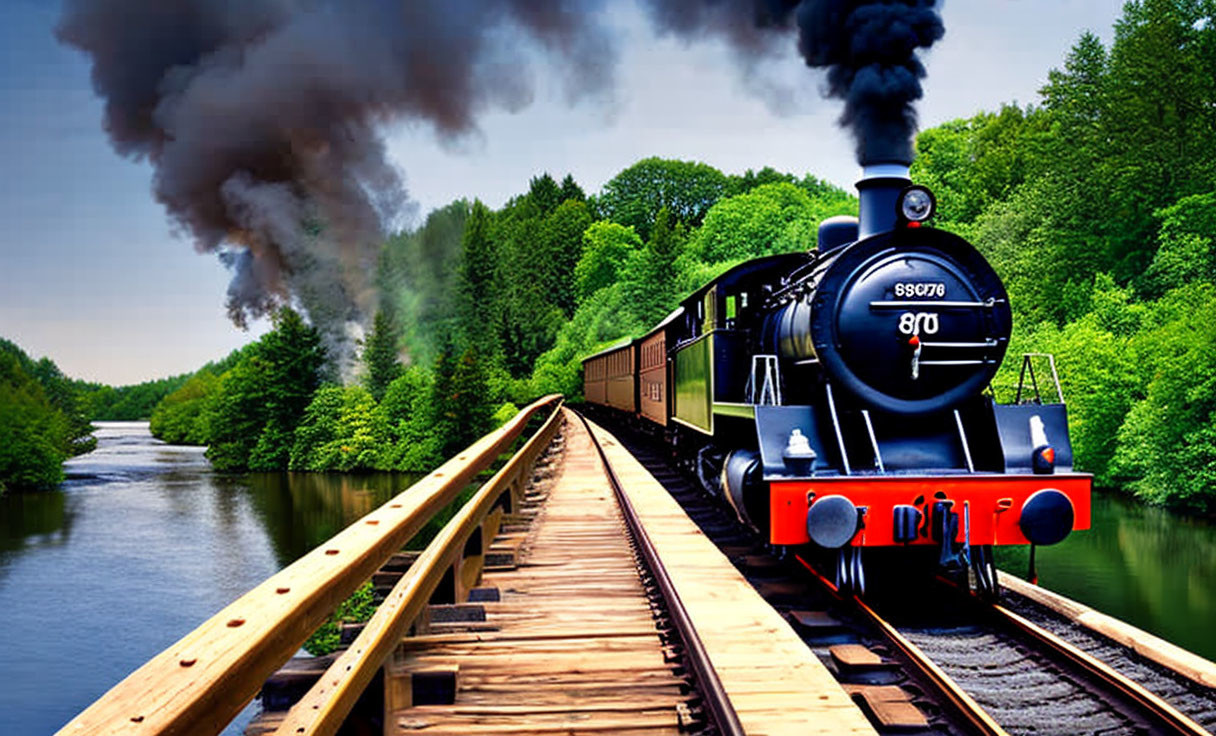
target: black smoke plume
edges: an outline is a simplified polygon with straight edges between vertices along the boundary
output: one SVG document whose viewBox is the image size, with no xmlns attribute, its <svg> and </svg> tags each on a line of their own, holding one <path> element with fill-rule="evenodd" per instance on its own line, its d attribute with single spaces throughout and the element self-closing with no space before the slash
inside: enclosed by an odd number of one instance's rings
<svg viewBox="0 0 1216 736">
<path fill-rule="evenodd" d="M 386 157 L 382 131 L 387 123 L 409 121 L 430 126 L 443 138 L 476 132 L 478 115 L 489 108 L 518 109 L 531 102 L 533 68 L 562 74 L 569 99 L 601 96 L 610 89 L 615 55 L 607 13 L 617 4 L 602 0 L 66 0 L 56 36 L 91 56 L 93 84 L 105 102 L 104 125 L 118 153 L 153 163 L 155 196 L 201 252 L 219 252 L 234 273 L 228 294 L 228 312 L 239 325 L 295 298 L 333 342 L 343 343 L 346 326 L 366 319 L 378 246 L 408 206 L 401 175 Z M 714 38 L 729 44 L 743 67 L 787 44 L 795 27 L 806 64 L 827 69 L 827 93 L 846 103 L 842 121 L 854 134 L 862 162 L 909 160 L 923 68 L 915 55 L 943 35 L 934 0 L 639 0 L 657 30 L 687 39 Z"/>
<path fill-rule="evenodd" d="M 56 36 L 91 56 L 93 85 L 105 102 L 104 125 L 118 153 L 153 163 L 155 196 L 201 252 L 219 252 L 234 273 L 228 292 L 229 315 L 240 325 L 296 298 L 335 347 L 348 349 L 347 323 L 362 321 L 370 306 L 375 260 L 386 230 L 398 222 L 407 201 L 400 173 L 387 159 L 381 129 L 392 120 L 412 120 L 431 125 L 441 137 L 475 131 L 477 114 L 491 105 L 515 110 L 531 101 L 529 69 L 521 58 L 547 60 L 564 71 L 570 98 L 601 93 L 609 87 L 611 45 L 583 6 L 578 13 L 560 4 L 505 0 L 66 0 Z"/>
<path fill-rule="evenodd" d="M 797 29 L 799 51 L 808 66 L 827 70 L 826 95 L 844 101 L 841 123 L 853 135 L 859 163 L 912 162 L 916 117 L 914 103 L 921 98 L 925 70 L 916 53 L 931 46 L 945 34 L 936 0 L 746 0 L 737 3 L 720 0 L 655 0 L 648 4 L 650 16 L 659 30 L 683 37 L 713 36 L 723 38 L 733 47 L 744 68 L 759 56 L 773 53 L 773 39 L 792 27 Z"/>
<path fill-rule="evenodd" d="M 849 2 L 845 0 L 819 0 L 803 3 L 798 9 L 799 47 L 808 65 L 827 68 L 829 95 L 845 101 L 841 123 L 851 130 L 856 141 L 858 159 L 862 164 L 888 162 L 912 163 L 916 119 L 914 104 L 923 94 L 921 83 L 926 71 L 916 55 L 919 49 L 927 49 L 944 35 L 944 28 L 934 0 L 896 0 L 892 2 Z"/>
</svg>

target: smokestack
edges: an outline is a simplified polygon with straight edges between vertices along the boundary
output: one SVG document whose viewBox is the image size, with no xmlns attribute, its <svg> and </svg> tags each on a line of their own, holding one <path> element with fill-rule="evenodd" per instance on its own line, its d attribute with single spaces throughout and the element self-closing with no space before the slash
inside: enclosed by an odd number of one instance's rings
<svg viewBox="0 0 1216 736">
<path fill-rule="evenodd" d="M 859 239 L 894 229 L 897 220 L 896 201 L 901 191 L 911 183 L 909 172 L 909 163 L 877 163 L 864 165 L 861 179 L 856 184 L 859 194 Z"/>
</svg>

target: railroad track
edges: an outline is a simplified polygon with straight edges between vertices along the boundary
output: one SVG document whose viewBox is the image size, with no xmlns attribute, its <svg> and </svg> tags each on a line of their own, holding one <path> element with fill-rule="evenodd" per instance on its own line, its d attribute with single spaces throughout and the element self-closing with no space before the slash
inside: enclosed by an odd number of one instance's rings
<svg viewBox="0 0 1216 736">
<path fill-rule="evenodd" d="M 708 536 L 732 559 L 759 592 L 791 621 L 809 647 L 832 669 L 881 732 L 908 732 L 1008 734 L 1209 734 L 1216 728 L 1216 690 L 1202 687 L 1173 672 L 1146 664 L 1129 650 L 1093 634 L 1082 632 L 1019 597 L 1006 593 L 1007 605 L 986 605 L 958 590 L 928 580 L 934 595 L 896 596 L 870 603 L 841 595 L 803 559 L 775 555 L 671 461 L 664 446 L 615 425 L 617 437 L 673 495 Z M 924 719 L 920 725 L 908 711 L 892 712 L 876 694 L 882 686 L 894 686 L 912 695 L 911 702 Z"/>
<path fill-rule="evenodd" d="M 673 626 L 680 648 L 680 653 L 686 661 L 693 685 L 702 698 L 704 715 L 709 716 L 702 732 L 724 736 L 744 736 L 744 730 L 685 607 L 660 556 L 655 549 L 601 444 L 584 416 L 576 413 L 585 428 L 600 459 L 624 518 L 641 569 L 648 575 L 651 589 L 661 601 L 661 606 Z"/>
<path fill-rule="evenodd" d="M 1003 606 L 981 603 L 953 586 L 938 584 L 929 605 L 906 606 L 884 605 L 881 613 L 858 601 L 878 627 L 890 628 L 890 634 L 918 651 L 990 715 L 1003 731 L 1018 736 L 1025 734 L 1183 734 L 1202 736 L 1210 732 L 1181 710 L 1098 659 Z M 1211 716 L 1213 702 L 1205 712 Z"/>
</svg>

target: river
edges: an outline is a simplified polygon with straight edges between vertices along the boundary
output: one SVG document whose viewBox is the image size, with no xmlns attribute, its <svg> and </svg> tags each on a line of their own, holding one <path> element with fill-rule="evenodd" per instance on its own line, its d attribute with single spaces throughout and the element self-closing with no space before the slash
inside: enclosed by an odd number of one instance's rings
<svg viewBox="0 0 1216 736">
<path fill-rule="evenodd" d="M 200 449 L 165 445 L 151 438 L 146 423 L 98 423 L 99 449 L 67 463 L 68 480 L 55 492 L 0 496 L 0 693 L 0 735 L 21 736 L 53 732 L 119 680 L 240 595 L 410 484 L 410 477 L 386 474 L 356 476 L 283 473 L 228 476 L 212 473 Z M 1113 494 L 1095 494 L 1093 528 L 1037 554 L 1041 584 L 1155 633 L 1213 660 L 1216 654 L 1216 525 L 1129 503 Z M 1004 549 L 998 554 L 1004 570 L 1025 574 L 1025 549 Z M 252 713 L 249 708 L 225 733 L 239 733 Z"/>
<path fill-rule="evenodd" d="M 150 436 L 146 422 L 97 424 L 98 449 L 65 464 L 68 478 L 57 491 L 0 496 L 0 719 L 0 734 L 7 736 L 43 735 L 54 731 L 133 670 L 251 588 L 409 485 L 410 476 L 387 474 L 360 475 L 268 473 L 228 476 L 213 473 L 200 448 L 164 445 Z M 225 733 L 239 734 L 252 714 L 251 707 Z"/>
</svg>

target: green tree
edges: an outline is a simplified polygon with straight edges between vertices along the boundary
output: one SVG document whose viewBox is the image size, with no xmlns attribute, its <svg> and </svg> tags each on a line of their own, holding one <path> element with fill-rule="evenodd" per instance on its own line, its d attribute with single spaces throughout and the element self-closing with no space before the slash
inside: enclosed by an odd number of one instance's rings
<svg viewBox="0 0 1216 736">
<path fill-rule="evenodd" d="M 493 214 L 487 206 L 478 200 L 473 203 L 462 238 L 462 250 L 458 269 L 457 288 L 459 299 L 458 314 L 463 337 L 471 344 L 476 344 L 492 352 L 497 352 L 496 333 L 492 319 L 500 299 L 495 279 L 498 268 L 498 253 L 493 231 Z"/>
<path fill-rule="evenodd" d="M 614 222 L 631 227 L 644 239 L 649 239 L 651 229 L 660 210 L 666 207 L 675 220 L 689 226 L 698 226 L 709 210 L 727 191 L 728 181 L 722 172 L 704 163 L 663 159 L 652 157 L 640 161 L 623 170 L 605 184 L 598 201 L 603 215 Z"/>
<path fill-rule="evenodd" d="M 1216 183 L 1216 153 L 1210 143 L 1211 132 L 1216 129 L 1216 82 L 1211 71 L 1216 68 L 1216 11 L 1211 0 L 1141 0 L 1127 3 L 1117 24 L 1109 61 L 1108 110 L 1102 121 L 1107 151 L 1113 153 L 1098 172 L 1106 176 L 1116 209 L 1118 227 L 1109 229 L 1108 253 L 1120 268 L 1116 275 L 1125 278 L 1137 276 L 1148 264 L 1153 252 L 1143 247 L 1155 231 L 1154 211 L 1187 195 L 1210 191 Z"/>
<path fill-rule="evenodd" d="M 377 409 L 381 415 L 387 434 L 387 438 L 380 461 L 381 466 L 390 469 L 408 471 L 428 471 L 439 464 L 440 459 L 433 432 L 431 400 L 433 392 L 433 377 L 429 371 L 417 366 L 411 366 L 391 384 Z"/>
<path fill-rule="evenodd" d="M 457 271 L 460 261 L 465 226 L 472 207 L 466 200 L 459 200 L 428 214 L 422 226 L 412 231 L 401 233 L 390 238 L 381 253 L 377 278 L 382 293 L 381 307 L 394 310 L 395 323 L 401 328 L 401 342 L 410 360 L 424 364 L 432 360 L 441 342 L 439 336 L 449 334 L 458 326 L 459 291 L 457 287 Z"/>
<path fill-rule="evenodd" d="M 929 187 L 935 194 L 939 203 L 934 225 L 966 233 L 966 227 L 972 223 L 994 202 L 1006 198 L 1024 182 L 1034 161 L 1034 152 L 1042 147 L 1047 121 L 1045 113 L 1034 111 L 1025 112 L 1015 105 L 1006 104 L 996 113 L 981 112 L 970 119 L 952 121 L 921 132 L 916 141 L 917 156 L 912 166 L 912 180 Z"/>
<path fill-rule="evenodd" d="M 1148 374 L 1143 398 L 1132 407 L 1118 433 L 1118 447 L 1115 458 L 1116 471 L 1129 480 L 1129 487 L 1146 500 L 1178 506 L 1194 511 L 1209 512 L 1216 510 L 1216 379 L 1216 331 L 1212 327 L 1212 315 L 1216 313 L 1216 287 L 1209 283 L 1196 283 L 1169 292 L 1144 318 L 1147 328 L 1136 336 L 1130 358 Z"/>
<path fill-rule="evenodd" d="M 369 391 L 359 386 L 326 386 L 318 389 L 293 433 L 289 467 L 293 470 L 349 472 L 381 468 L 381 454 L 388 435 L 386 423 Z"/>
<path fill-rule="evenodd" d="M 698 261 L 713 264 L 786 252 L 807 251 L 816 245 L 818 224 L 828 216 L 847 213 L 856 206 L 840 202 L 812 200 L 803 190 L 791 184 L 780 183 L 760 186 L 747 193 L 722 200 L 709 211 L 702 226 L 688 244 L 687 254 Z"/>
<path fill-rule="evenodd" d="M 322 456 L 323 449 L 340 437 L 339 423 L 345 397 L 345 390 L 339 385 L 325 385 L 318 389 L 314 395 L 293 435 L 293 440 L 288 468 L 292 470 L 328 470 Z"/>
<path fill-rule="evenodd" d="M 551 261 L 551 249 L 557 241 L 546 228 L 546 219 L 529 196 L 514 198 L 495 217 L 495 237 L 500 246 L 497 279 L 499 298 L 496 313 L 489 316 L 496 319 L 497 342 L 502 352 L 503 363 L 512 377 L 523 378 L 530 374 L 536 357 L 551 345 L 558 328 L 564 320 L 562 308 L 555 302 L 551 287 L 556 269 Z M 566 287 L 573 291 L 573 283 L 568 283 Z"/>
<path fill-rule="evenodd" d="M 592 223 L 590 211 L 585 202 L 571 199 L 562 203 L 544 221 L 542 227 L 542 240 L 534 246 L 532 254 L 543 278 L 543 286 L 550 296 L 550 300 L 567 318 L 573 314 L 577 301 L 575 281 L 575 270 L 583 253 L 584 233 Z"/>
<path fill-rule="evenodd" d="M 0 345 L 0 494 L 7 488 L 45 488 L 53 486 L 63 479 L 62 462 L 66 459 L 71 442 L 70 424 L 63 414 L 48 400 L 40 383 L 23 368 L 16 354 L 4 348 L 12 344 L 5 341 L 6 345 Z"/>
<path fill-rule="evenodd" d="M 214 400 L 220 384 L 220 378 L 205 368 L 197 372 L 179 389 L 168 395 L 157 404 L 151 415 L 150 430 L 155 437 L 172 444 L 205 445 L 210 442 L 210 429 L 208 421 L 210 402 Z"/>
<path fill-rule="evenodd" d="M 1195 281 L 1216 282 L 1216 191 L 1203 194 L 1184 197 L 1172 206 L 1159 210 L 1156 215 L 1161 224 L 1158 234 L 1159 246 L 1143 282 L 1144 292 L 1156 297 L 1167 291 Z"/>
<path fill-rule="evenodd" d="M 640 334 L 645 327 L 635 315 L 622 283 L 618 283 L 598 290 L 581 305 L 572 319 L 561 327 L 553 347 L 538 358 L 532 380 L 532 394 L 536 396 L 559 392 L 572 399 L 582 395 L 581 359 L 625 337 Z"/>
<path fill-rule="evenodd" d="M 36 361 L 32 359 L 19 347 L 10 341 L 0 338 L 0 354 L 6 354 L 12 359 L 23 378 L 33 379 L 40 387 L 42 399 L 62 415 L 66 430 L 61 449 L 70 456 L 91 451 L 96 445 L 90 421 L 88 394 L 91 386 L 67 378 L 53 361 L 45 357 Z"/>
<path fill-rule="evenodd" d="M 62 413 L 67 427 L 67 443 L 65 448 L 69 455 L 77 455 L 92 451 L 96 447 L 97 441 L 92 435 L 93 430 L 89 415 L 89 406 L 87 398 L 77 385 L 63 374 L 55 363 L 44 356 L 33 365 L 32 376 L 42 385 L 47 401 Z"/>
<path fill-rule="evenodd" d="M 531 179 L 529 189 L 528 196 L 538 208 L 541 215 L 546 216 L 553 212 L 564 200 L 563 191 L 552 177 L 547 172 Z"/>
<path fill-rule="evenodd" d="M 306 324 L 295 310 L 283 307 L 273 317 L 274 328 L 259 340 L 258 346 L 221 377 L 218 394 L 212 403 L 208 419 L 212 442 L 206 453 L 218 470 L 275 470 L 287 467 L 293 440 L 293 433 L 320 382 L 320 376 L 325 364 L 325 352 L 316 329 Z"/>
<path fill-rule="evenodd" d="M 485 371 L 481 361 L 474 349 L 468 348 L 458 355 L 452 350 L 442 352 L 436 363 L 432 388 L 431 407 L 433 427 L 431 434 L 437 439 L 437 450 L 441 458 L 446 459 L 456 454 L 491 429 L 493 414 L 498 405 L 489 394 Z"/>
<path fill-rule="evenodd" d="M 266 372 L 263 359 L 257 355 L 249 355 L 221 376 L 214 401 L 209 404 L 206 421 L 210 431 L 210 441 L 206 455 L 216 469 L 222 471 L 244 470 L 250 467 L 250 453 L 266 423 L 266 419 L 262 397 L 266 389 Z"/>
<path fill-rule="evenodd" d="M 687 240 L 686 228 L 670 217 L 665 207 L 659 212 L 649 240 L 643 249 L 631 252 L 622 273 L 621 282 L 634 316 L 644 325 L 655 325 L 674 308 L 681 294 L 677 291 L 678 270 L 676 262 Z"/>
<path fill-rule="evenodd" d="M 586 196 L 583 190 L 577 183 L 571 174 L 567 174 L 561 184 L 561 190 L 560 195 L 563 202 L 570 200 L 585 201 Z"/>
<path fill-rule="evenodd" d="M 574 277 L 579 303 L 583 302 L 598 290 L 616 283 L 625 264 L 631 254 L 641 250 L 643 245 L 633 228 L 606 221 L 598 221 L 589 226 L 583 234 L 583 253 L 574 270 Z"/>
<path fill-rule="evenodd" d="M 403 368 L 399 358 L 398 346 L 399 330 L 391 313 L 384 309 L 378 309 L 375 315 L 372 329 L 364 342 L 362 358 L 365 372 L 364 382 L 372 397 L 377 401 L 382 398 L 390 383 L 399 376 Z"/>
</svg>

